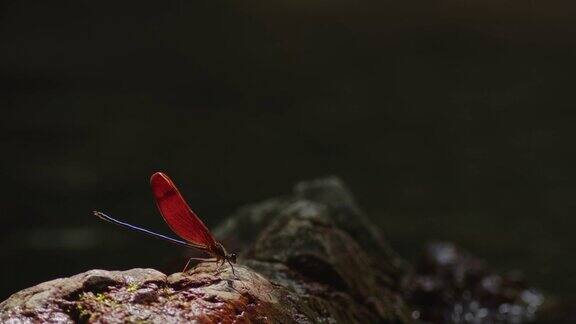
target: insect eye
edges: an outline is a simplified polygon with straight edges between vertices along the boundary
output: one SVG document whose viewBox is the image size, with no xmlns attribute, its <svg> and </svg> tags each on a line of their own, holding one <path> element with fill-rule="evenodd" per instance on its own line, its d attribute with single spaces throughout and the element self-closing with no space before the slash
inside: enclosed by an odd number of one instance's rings
<svg viewBox="0 0 576 324">
<path fill-rule="evenodd" d="M 236 263 L 237 259 L 237 257 L 236 253 L 232 253 L 230 254 L 229 254 L 228 258 L 230 262 L 235 263 Z"/>
</svg>

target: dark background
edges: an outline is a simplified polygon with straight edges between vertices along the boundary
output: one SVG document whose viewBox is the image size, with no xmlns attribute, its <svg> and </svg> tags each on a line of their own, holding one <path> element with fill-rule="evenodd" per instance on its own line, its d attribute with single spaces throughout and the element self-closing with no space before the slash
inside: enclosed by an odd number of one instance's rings
<svg viewBox="0 0 576 324">
<path fill-rule="evenodd" d="M 169 233 L 154 205 L 147 180 L 153 171 L 164 170 L 175 180 L 190 203 L 211 228 L 239 206 L 289 192 L 294 182 L 336 173 L 348 183 L 363 208 L 382 227 L 395 249 L 411 260 L 427 240 L 452 240 L 481 256 L 500 271 L 522 269 L 533 284 L 561 297 L 576 294 L 575 225 L 576 172 L 574 154 L 576 28 L 572 1 L 502 0 L 303 1 L 299 0 L 89 1 L 13 1 L 0 4 L 1 150 L 1 236 L 0 299 L 35 283 L 95 268 L 118 269 L 147 266 L 175 272 L 183 265 L 183 249 L 104 224 L 90 214 L 98 208 L 124 220 Z"/>
</svg>

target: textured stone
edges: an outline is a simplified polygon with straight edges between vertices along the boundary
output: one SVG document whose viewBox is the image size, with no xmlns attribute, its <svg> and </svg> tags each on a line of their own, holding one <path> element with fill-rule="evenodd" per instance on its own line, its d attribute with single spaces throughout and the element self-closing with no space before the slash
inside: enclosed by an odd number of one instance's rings
<svg viewBox="0 0 576 324">
<path fill-rule="evenodd" d="M 515 323 L 534 320 L 544 304 L 544 296 L 516 276 L 497 274 L 488 270 L 483 261 L 451 244 L 434 244 L 427 247 L 421 261 L 413 268 L 394 252 L 377 227 L 364 215 L 340 180 L 334 177 L 297 184 L 292 195 L 269 200 L 242 208 L 215 230 L 216 237 L 225 239 L 230 250 L 243 250 L 233 274 L 229 264 L 217 269 L 216 263 L 201 263 L 186 273 L 165 274 L 152 269 L 133 269 L 125 271 L 93 270 L 67 278 L 53 280 L 18 292 L 0 304 L 0 323 L 71 322 L 119 323 L 128 322 L 177 323 L 187 322 L 206 323 L 273 323 L 354 323 L 411 322 L 415 319 L 436 322 L 481 322 L 485 320 Z"/>
</svg>

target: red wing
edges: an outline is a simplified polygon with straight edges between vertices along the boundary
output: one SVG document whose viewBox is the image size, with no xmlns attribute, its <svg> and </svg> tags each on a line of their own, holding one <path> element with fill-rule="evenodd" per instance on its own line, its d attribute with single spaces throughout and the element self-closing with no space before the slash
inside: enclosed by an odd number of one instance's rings
<svg viewBox="0 0 576 324">
<path fill-rule="evenodd" d="M 182 238 L 199 247 L 205 249 L 215 246 L 215 241 L 208 229 L 195 213 L 190 208 L 174 184 L 168 176 L 160 172 L 156 172 L 152 176 L 150 180 L 153 193 L 157 206 L 165 221 L 173 231 Z"/>
</svg>

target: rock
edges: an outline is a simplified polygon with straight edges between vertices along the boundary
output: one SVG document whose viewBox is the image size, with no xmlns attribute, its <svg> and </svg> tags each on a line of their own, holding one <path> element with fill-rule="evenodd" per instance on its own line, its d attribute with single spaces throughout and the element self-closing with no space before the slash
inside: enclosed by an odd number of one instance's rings
<svg viewBox="0 0 576 324">
<path fill-rule="evenodd" d="M 189 321 L 208 322 L 355 322 L 360 323 L 389 321 L 410 322 L 410 314 L 396 285 L 403 271 L 404 262 L 392 252 L 380 233 L 358 209 L 349 193 L 336 177 L 297 185 L 294 196 L 276 199 L 242 209 L 215 232 L 218 237 L 226 237 L 245 251 L 235 268 L 235 276 L 228 265 L 217 271 L 215 263 L 202 263 L 187 273 L 178 273 L 167 276 L 153 269 L 134 269 L 122 272 L 116 271 L 94 270 L 68 278 L 54 280 L 19 292 L 0 304 L 0 322 L 30 322 L 47 321 L 70 322 L 169 322 L 179 323 Z"/>
<path fill-rule="evenodd" d="M 407 301 L 418 311 L 419 317 L 431 322 L 484 323 L 519 323 L 535 321 L 538 310 L 542 312 L 542 307 L 545 301 L 544 295 L 539 291 L 529 286 L 518 272 L 514 272 L 502 275 L 495 273 L 488 268 L 484 261 L 450 243 L 438 242 L 427 245 L 405 292 Z"/>
<path fill-rule="evenodd" d="M 185 322 L 212 323 L 250 322 L 347 323 L 411 322 L 415 319 L 442 322 L 467 321 L 473 309 L 474 319 L 483 318 L 512 322 L 531 320 L 542 302 L 542 295 L 516 279 L 491 273 L 481 261 L 449 244 L 429 246 L 419 266 L 414 269 L 395 253 L 374 224 L 362 213 L 341 181 L 334 177 L 297 184 L 292 195 L 245 207 L 229 218 L 215 231 L 217 237 L 224 238 L 228 249 L 244 251 L 233 271 L 227 264 L 219 268 L 213 263 L 202 263 L 186 273 L 164 274 L 152 269 L 135 269 L 124 271 L 93 270 L 68 278 L 53 280 L 18 292 L 0 304 L 0 322 L 93 322 L 112 323 L 127 322 L 180 323 Z M 497 317 L 495 311 L 522 315 Z"/>
<path fill-rule="evenodd" d="M 112 287 L 129 287 L 133 285 L 145 285 L 153 283 L 161 283 L 165 281 L 165 275 L 153 269 L 133 269 L 126 271 L 91 270 L 71 277 L 49 281 L 16 293 L 0 304 L 0 322 L 4 323 L 11 322 L 16 323 L 25 322 L 73 322 L 80 319 L 79 314 L 82 307 L 82 302 L 85 296 L 106 293 Z"/>
</svg>

